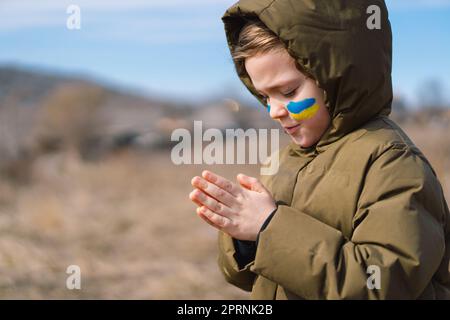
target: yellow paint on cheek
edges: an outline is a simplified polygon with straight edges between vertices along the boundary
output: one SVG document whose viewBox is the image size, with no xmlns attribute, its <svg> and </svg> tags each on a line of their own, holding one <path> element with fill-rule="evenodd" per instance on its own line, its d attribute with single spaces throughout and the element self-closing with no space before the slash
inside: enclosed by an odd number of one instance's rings
<svg viewBox="0 0 450 320">
<path fill-rule="evenodd" d="M 306 120 L 311 118 L 315 116 L 319 109 L 319 106 L 316 102 L 315 104 L 299 113 L 292 113 L 290 112 L 291 117 L 295 120 L 299 120 L 298 121 L 302 120 Z"/>
</svg>

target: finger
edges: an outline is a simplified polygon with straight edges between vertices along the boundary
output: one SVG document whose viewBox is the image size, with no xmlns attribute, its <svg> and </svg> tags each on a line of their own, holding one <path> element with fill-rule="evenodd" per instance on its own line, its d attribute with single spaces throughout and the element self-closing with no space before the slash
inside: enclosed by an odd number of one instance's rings
<svg viewBox="0 0 450 320">
<path fill-rule="evenodd" d="M 238 204 L 235 197 L 223 189 L 212 183 L 202 178 L 198 177 L 194 177 L 192 181 L 192 185 L 197 188 L 198 188 L 212 197 L 218 201 L 231 208 L 236 206 Z"/>
<path fill-rule="evenodd" d="M 195 195 L 195 190 L 193 190 L 189 195 L 190 200 L 192 201 L 200 207 L 203 205 L 203 204 L 196 199 L 194 193 Z"/>
<path fill-rule="evenodd" d="M 241 185 L 247 189 L 258 192 L 267 192 L 267 190 L 261 182 L 256 178 L 252 177 L 242 174 L 237 174 L 237 179 Z"/>
<path fill-rule="evenodd" d="M 225 217 L 231 217 L 235 216 L 235 212 L 233 211 L 228 207 L 201 191 L 200 189 L 196 189 L 194 192 L 194 197 L 197 201 L 201 203 L 215 213 Z"/>
<path fill-rule="evenodd" d="M 216 225 L 207 218 L 201 211 L 201 207 L 200 207 L 196 209 L 197 214 L 200 218 L 213 227 L 220 230 L 220 227 Z"/>
<path fill-rule="evenodd" d="M 202 177 L 208 181 L 214 184 L 220 188 L 226 191 L 232 195 L 236 197 L 241 191 L 240 187 L 234 183 L 223 177 L 207 170 L 206 170 L 202 172 Z"/>
<path fill-rule="evenodd" d="M 199 213 L 205 216 L 214 226 L 220 230 L 226 228 L 231 224 L 231 220 L 221 215 L 217 214 L 206 207 L 201 207 L 199 211 Z"/>
</svg>

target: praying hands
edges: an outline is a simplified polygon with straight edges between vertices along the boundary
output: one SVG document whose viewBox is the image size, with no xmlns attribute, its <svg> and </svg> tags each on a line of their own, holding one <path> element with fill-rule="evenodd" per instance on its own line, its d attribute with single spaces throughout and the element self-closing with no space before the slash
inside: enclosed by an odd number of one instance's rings
<svg viewBox="0 0 450 320">
<path fill-rule="evenodd" d="M 197 214 L 206 222 L 212 226 L 228 234 L 235 239 L 255 241 L 260 230 L 264 222 L 276 207 L 275 201 L 270 193 L 258 179 L 241 174 L 237 176 L 238 185 L 220 176 L 209 171 L 203 171 L 202 177 L 197 176 L 193 178 L 191 182 L 195 189 L 191 192 L 189 196 L 192 201 L 198 205 Z"/>
</svg>

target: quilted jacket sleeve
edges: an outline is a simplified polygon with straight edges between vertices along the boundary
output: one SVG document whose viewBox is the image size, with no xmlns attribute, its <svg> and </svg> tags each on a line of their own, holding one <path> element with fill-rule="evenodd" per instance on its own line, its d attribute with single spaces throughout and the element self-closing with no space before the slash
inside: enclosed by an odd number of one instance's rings
<svg viewBox="0 0 450 320">
<path fill-rule="evenodd" d="M 275 282 L 295 294 L 307 299 L 413 299 L 419 297 L 431 280 L 441 261 L 445 250 L 445 241 L 444 226 L 446 222 L 446 206 L 440 185 L 427 162 L 407 146 L 397 148 L 393 147 L 386 150 L 375 160 L 367 171 L 354 219 L 354 231 L 351 239 L 346 239 L 340 231 L 292 207 L 280 205 L 277 212 L 268 226 L 260 235 L 255 261 L 251 266 L 252 271 Z M 379 289 L 368 286 L 369 272 L 378 269 L 380 277 Z M 252 276 L 248 271 L 243 271 L 238 279 L 241 284 L 248 284 Z"/>
<path fill-rule="evenodd" d="M 219 230 L 219 240 L 218 242 L 219 246 L 218 265 L 226 280 L 228 282 L 246 291 L 251 291 L 256 274 L 249 270 L 252 264 L 253 266 L 254 260 L 250 261 L 247 265 L 239 267 L 236 257 L 237 253 L 233 242 L 233 238 L 225 233 Z"/>
</svg>

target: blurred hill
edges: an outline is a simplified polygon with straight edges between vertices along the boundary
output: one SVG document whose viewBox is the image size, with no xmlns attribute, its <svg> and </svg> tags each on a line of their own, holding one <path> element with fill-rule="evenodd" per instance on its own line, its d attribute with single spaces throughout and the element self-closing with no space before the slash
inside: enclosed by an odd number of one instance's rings
<svg viewBox="0 0 450 320">
<path fill-rule="evenodd" d="M 14 154 L 31 144 L 39 142 L 46 143 L 53 139 L 52 144 L 63 138 L 57 136 L 71 129 L 67 126 L 79 126 L 80 131 L 87 130 L 86 125 L 91 125 L 88 139 L 94 139 L 101 135 L 119 135 L 124 134 L 129 130 L 152 131 L 158 118 L 162 116 L 164 110 L 170 110 L 174 107 L 165 102 L 152 100 L 123 92 L 94 82 L 62 75 L 53 74 L 39 70 L 30 70 L 11 67 L 0 67 L 0 99 L 1 125 L 3 137 L 11 139 L 11 135 L 16 136 L 16 141 L 7 143 L 9 150 L 8 154 Z M 61 145 L 70 141 L 59 141 Z M 57 128 L 56 121 L 62 128 Z M 84 139 L 78 143 L 85 143 Z"/>
<path fill-rule="evenodd" d="M 66 150 L 77 153 L 84 159 L 97 159 L 106 154 L 125 148 L 136 148 L 142 150 L 164 149 L 171 145 L 170 138 L 171 132 L 177 128 L 191 129 L 194 120 L 202 120 L 205 128 L 212 127 L 222 129 L 230 128 L 267 127 L 274 126 L 265 112 L 254 112 L 254 108 L 240 103 L 231 98 L 202 102 L 196 105 L 189 105 L 183 102 L 157 100 L 97 82 L 36 69 L 27 69 L 3 65 L 0 69 L 0 166 L 23 164 L 42 153 Z M 27 171 L 19 165 L 23 174 Z"/>
<path fill-rule="evenodd" d="M 192 104 L 179 101 L 171 101 L 147 97 L 123 88 L 114 87 L 98 81 L 37 69 L 12 66 L 0 66 L 0 174 L 9 176 L 18 180 L 26 180 L 31 162 L 42 154 L 54 152 L 64 151 L 88 160 L 99 159 L 113 152 L 131 148 L 142 151 L 153 151 L 168 148 L 173 145 L 170 138 L 172 131 L 178 128 L 192 129 L 194 120 L 203 120 L 203 128 L 216 128 L 224 130 L 228 128 L 275 128 L 276 124 L 269 117 L 263 108 L 243 103 L 224 92 L 222 97 Z M 414 110 L 408 107 L 401 97 L 395 96 L 393 103 L 392 118 L 404 127 L 430 125 L 442 128 L 450 128 L 450 109 L 433 105 L 425 106 L 419 110 Z"/>
<path fill-rule="evenodd" d="M 3 104 L 13 97 L 23 105 L 34 105 L 61 82 L 75 82 L 77 80 L 62 76 L 56 76 L 40 72 L 22 69 L 10 66 L 2 66 L 0 69 L 0 103 Z M 84 82 L 80 80 L 79 83 Z"/>
</svg>

